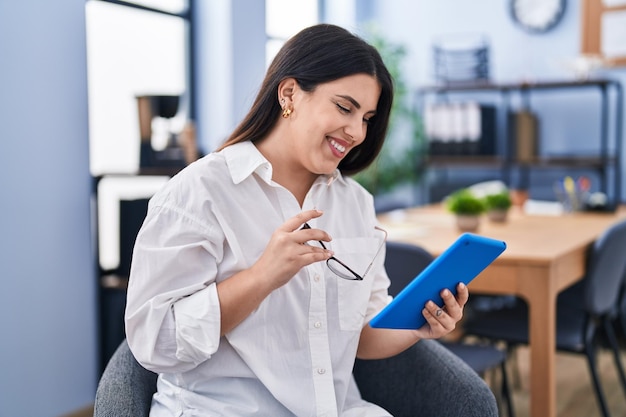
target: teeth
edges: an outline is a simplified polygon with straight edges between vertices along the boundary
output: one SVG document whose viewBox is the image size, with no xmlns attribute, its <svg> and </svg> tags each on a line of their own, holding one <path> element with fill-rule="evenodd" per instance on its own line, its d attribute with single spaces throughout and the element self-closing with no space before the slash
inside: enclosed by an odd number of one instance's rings
<svg viewBox="0 0 626 417">
<path fill-rule="evenodd" d="M 330 142 L 332 146 L 340 152 L 343 153 L 345 152 L 346 148 L 335 141 L 331 139 Z"/>
</svg>

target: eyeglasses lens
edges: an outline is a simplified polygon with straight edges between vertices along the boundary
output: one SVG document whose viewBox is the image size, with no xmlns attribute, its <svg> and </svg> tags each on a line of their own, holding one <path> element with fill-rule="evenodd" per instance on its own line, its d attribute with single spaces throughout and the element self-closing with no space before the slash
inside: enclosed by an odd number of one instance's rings
<svg viewBox="0 0 626 417">
<path fill-rule="evenodd" d="M 335 258 L 331 258 L 327 260 L 327 265 L 330 270 L 335 274 L 341 278 L 351 280 L 362 280 L 363 278 L 349 269 L 348 267 L 339 261 Z"/>
</svg>

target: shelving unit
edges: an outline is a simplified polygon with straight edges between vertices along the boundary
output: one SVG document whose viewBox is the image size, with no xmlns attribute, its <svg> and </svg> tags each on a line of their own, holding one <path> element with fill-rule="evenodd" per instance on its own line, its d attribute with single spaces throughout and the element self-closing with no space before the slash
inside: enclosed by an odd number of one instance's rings
<svg viewBox="0 0 626 417">
<path fill-rule="evenodd" d="M 449 169 L 457 167 L 489 167 L 501 170 L 501 180 L 510 185 L 511 174 L 515 169 L 522 183 L 527 182 L 532 169 L 590 169 L 595 171 L 599 178 L 599 191 L 606 193 L 612 201 L 621 202 L 621 182 L 622 164 L 621 159 L 623 143 L 622 132 L 623 93 L 621 83 L 608 79 L 597 79 L 581 81 L 561 81 L 526 83 L 475 83 L 427 86 L 418 89 L 418 111 L 423 112 L 428 95 L 438 101 L 447 101 L 451 94 L 463 94 L 471 97 L 478 94 L 491 93 L 498 95 L 501 103 L 497 106 L 498 111 L 496 137 L 500 146 L 494 156 L 438 155 L 429 157 L 429 166 L 434 169 Z M 509 123 L 508 116 L 512 110 L 512 95 L 518 95 L 524 109 L 530 109 L 530 95 L 537 91 L 580 90 L 585 89 L 596 90 L 599 94 L 600 115 L 597 153 L 592 154 L 547 156 L 539 155 L 519 161 L 515 154 L 516 145 L 509 132 Z M 611 132 L 610 117 L 613 113 L 614 125 Z"/>
</svg>

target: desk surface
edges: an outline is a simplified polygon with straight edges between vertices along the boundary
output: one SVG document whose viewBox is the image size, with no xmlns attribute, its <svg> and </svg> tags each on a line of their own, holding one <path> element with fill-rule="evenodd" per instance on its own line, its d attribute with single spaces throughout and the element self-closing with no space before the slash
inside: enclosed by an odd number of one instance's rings
<svg viewBox="0 0 626 417">
<path fill-rule="evenodd" d="M 507 223 L 491 223 L 485 216 L 477 233 L 505 241 L 508 249 L 478 276 L 469 286 L 471 292 L 495 294 L 514 294 L 525 299 L 529 305 L 530 363 L 530 409 L 532 417 L 556 417 L 556 380 L 555 376 L 556 332 L 556 299 L 559 292 L 582 278 L 585 268 L 587 249 L 601 233 L 614 223 L 626 218 L 626 208 L 622 207 L 615 213 L 575 213 L 559 216 L 526 215 L 517 209 L 512 209 Z M 388 231 L 390 240 L 407 242 L 420 245 L 435 255 L 442 253 L 460 234 L 456 227 L 454 216 L 439 206 L 426 206 L 379 215 L 380 225 Z"/>
<path fill-rule="evenodd" d="M 526 215 L 514 207 L 509 214 L 509 220 L 505 223 L 492 223 L 485 216 L 477 233 L 507 242 L 507 249 L 496 262 L 518 262 L 543 264 L 552 262 L 557 258 L 591 242 L 607 227 L 622 218 L 626 218 L 626 208 L 622 207 L 617 213 L 595 213 L 585 212 L 556 216 Z M 379 216 L 382 225 L 389 233 L 389 240 L 404 241 L 421 245 L 436 255 L 442 253 L 461 233 L 456 229 L 454 216 L 438 205 L 432 205 L 391 212 Z"/>
</svg>

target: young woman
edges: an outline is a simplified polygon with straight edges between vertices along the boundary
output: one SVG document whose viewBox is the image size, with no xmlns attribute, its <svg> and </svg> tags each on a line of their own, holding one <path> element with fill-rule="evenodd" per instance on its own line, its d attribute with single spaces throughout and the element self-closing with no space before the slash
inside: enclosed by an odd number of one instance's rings
<svg viewBox="0 0 626 417">
<path fill-rule="evenodd" d="M 367 322 L 387 304 L 389 280 L 383 267 L 385 232 L 377 228 L 372 196 L 347 176 L 364 169 L 375 159 L 384 141 L 393 97 L 392 79 L 376 49 L 359 38 L 336 26 L 322 24 L 305 29 L 288 41 L 273 60 L 250 112 L 220 149 L 185 168 L 151 199 L 148 214 L 135 243 L 126 314 L 127 339 L 134 354 L 143 366 L 160 374 L 150 416 L 389 416 L 382 408 L 362 400 L 351 376 L 355 358 L 384 358 L 398 354 L 421 339 L 442 337 L 456 327 L 468 297 L 468 289 L 460 284 L 456 298 L 448 291 L 443 292 L 444 306 L 428 303 L 423 311 L 427 324 L 417 331 L 404 331 L 370 328 Z"/>
</svg>

